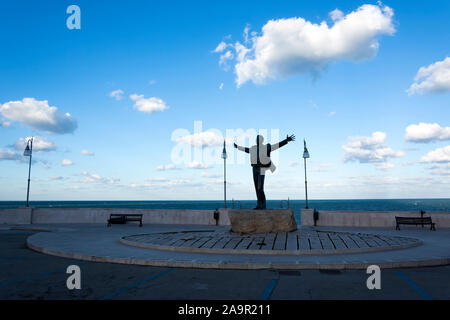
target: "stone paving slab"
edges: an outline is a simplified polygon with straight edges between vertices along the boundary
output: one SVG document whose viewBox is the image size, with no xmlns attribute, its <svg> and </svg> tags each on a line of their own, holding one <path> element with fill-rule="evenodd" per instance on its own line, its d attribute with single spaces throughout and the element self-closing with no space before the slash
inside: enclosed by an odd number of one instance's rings
<svg viewBox="0 0 450 320">
<path fill-rule="evenodd" d="M 124 237 L 139 234 L 150 234 L 154 235 L 171 232 L 213 231 L 220 233 L 228 229 L 224 227 L 170 225 L 145 225 L 141 228 L 131 225 L 115 225 L 111 228 L 101 225 L 78 225 L 62 224 L 60 225 L 33 225 L 34 228 L 47 229 L 55 232 L 39 232 L 31 236 L 27 240 L 28 247 L 39 252 L 63 257 L 89 261 L 171 267 L 235 269 L 364 269 L 373 264 L 386 268 L 420 267 L 425 266 L 450 265 L 450 229 L 439 229 L 433 232 L 419 228 L 414 229 L 410 228 L 399 231 L 383 228 L 334 228 L 330 227 L 304 228 L 305 232 L 312 235 L 318 231 L 370 234 L 381 239 L 389 239 L 397 237 L 413 238 L 420 240 L 423 245 L 407 249 L 359 253 L 351 253 L 320 255 L 304 255 L 230 254 L 181 252 L 134 247 L 121 244 L 120 239 Z M 15 227 L 5 225 L 1 228 Z M 255 247 L 261 246 L 252 242 Z"/>
<path fill-rule="evenodd" d="M 126 245 L 161 250 L 169 250 L 173 251 L 207 253 L 252 254 L 291 255 L 309 255 L 355 253 L 405 249 L 423 244 L 419 239 L 395 236 L 383 236 L 384 240 L 380 239 L 379 235 L 356 233 L 300 229 L 289 233 L 283 232 L 264 234 L 239 235 L 226 230 L 188 231 L 153 234 L 140 234 L 121 237 L 120 242 Z M 304 246 L 298 244 L 298 237 L 304 241 Z M 213 242 L 214 245 L 203 246 Z"/>
</svg>

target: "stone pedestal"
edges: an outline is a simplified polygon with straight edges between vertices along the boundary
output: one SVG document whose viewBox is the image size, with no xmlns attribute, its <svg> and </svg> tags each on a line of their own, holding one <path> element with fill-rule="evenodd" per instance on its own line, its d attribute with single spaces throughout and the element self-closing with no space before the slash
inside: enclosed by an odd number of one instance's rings
<svg viewBox="0 0 450 320">
<path fill-rule="evenodd" d="M 297 230 L 297 225 L 294 218 L 293 210 L 289 209 L 254 210 L 236 209 L 238 210 L 229 210 L 229 217 L 231 225 L 231 231 L 234 232 L 244 234 L 257 234 L 281 232 L 289 232 Z"/>
<path fill-rule="evenodd" d="M 314 226 L 314 209 L 308 209 L 304 208 L 302 209 L 301 210 L 301 225 L 304 226 Z"/>
</svg>

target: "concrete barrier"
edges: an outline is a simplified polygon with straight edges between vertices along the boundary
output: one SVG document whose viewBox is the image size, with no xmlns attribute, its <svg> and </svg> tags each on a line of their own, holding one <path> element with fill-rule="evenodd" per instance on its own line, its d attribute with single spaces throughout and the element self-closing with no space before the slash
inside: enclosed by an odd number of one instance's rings
<svg viewBox="0 0 450 320">
<path fill-rule="evenodd" d="M 29 208 L 23 207 L 25 208 L 9 209 L 4 209 L 0 210 L 0 224 L 12 224 L 16 225 L 25 224 L 30 224 L 32 220 L 32 208 L 28 207 Z"/>
<path fill-rule="evenodd" d="M 214 210 L 174 210 L 152 209 L 136 209 L 132 208 L 128 209 L 118 208 L 29 208 L 25 209 L 0 209 L 0 224 L 40 224 L 87 223 L 93 223 L 106 224 L 111 213 L 120 214 L 143 214 L 143 224 L 174 224 L 197 225 L 216 225 L 216 221 L 214 218 Z M 229 225 L 228 211 L 222 208 L 219 212 L 218 225 Z"/>
<path fill-rule="evenodd" d="M 316 226 L 323 226 L 350 227 L 395 227 L 395 216 L 408 217 L 421 217 L 420 212 L 402 211 L 326 211 L 318 210 L 318 220 L 316 220 Z M 426 212 L 423 217 L 431 217 L 437 228 L 450 228 L 450 212 Z M 301 226 L 314 226 L 314 209 L 301 209 Z"/>
<path fill-rule="evenodd" d="M 9 224 L 13 225 L 26 224 L 37 224 L 94 223 L 105 224 L 111 213 L 124 214 L 143 214 L 143 224 L 169 224 L 192 225 L 217 225 L 214 216 L 214 210 L 139 209 L 129 208 L 35 208 L 18 208 L 16 209 L 0 209 L 0 224 Z M 361 227 L 395 227 L 395 216 L 412 217 L 420 217 L 420 212 L 354 211 L 319 211 L 316 226 Z M 437 228 L 450 228 L 450 212 L 427 212 L 424 216 L 431 217 Z M 314 226 L 314 209 L 301 209 L 301 226 Z M 219 209 L 219 216 L 218 225 L 224 226 L 230 224 L 228 209 Z"/>
</svg>

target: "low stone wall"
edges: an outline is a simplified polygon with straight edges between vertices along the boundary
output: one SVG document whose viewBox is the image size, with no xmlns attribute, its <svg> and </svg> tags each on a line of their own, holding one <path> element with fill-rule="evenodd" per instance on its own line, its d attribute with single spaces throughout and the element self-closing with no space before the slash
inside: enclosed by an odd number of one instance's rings
<svg viewBox="0 0 450 320">
<path fill-rule="evenodd" d="M 0 210 L 0 224 L 11 224 L 15 225 L 20 224 L 30 224 L 32 221 L 32 208 L 27 208 L 23 207 L 25 208 L 10 209 L 6 209 Z"/>
<path fill-rule="evenodd" d="M 0 224 L 30 224 L 93 223 L 106 224 L 111 213 L 122 214 L 143 214 L 143 224 L 169 224 L 202 225 L 216 225 L 216 221 L 214 218 L 214 210 L 174 210 L 152 209 L 137 209 L 131 208 L 129 209 L 117 208 L 22 208 L 18 209 L 0 209 Z M 219 212 L 219 225 L 229 225 L 228 211 L 222 208 Z"/>
<path fill-rule="evenodd" d="M 395 216 L 408 217 L 421 217 L 420 212 L 392 211 L 326 211 L 318 210 L 318 220 L 316 220 L 316 226 L 323 226 L 350 227 L 395 227 Z M 450 212 L 426 212 L 423 217 L 431 217 L 437 228 L 450 228 Z M 302 226 L 314 226 L 314 209 L 301 209 L 301 222 Z"/>
<path fill-rule="evenodd" d="M 143 224 L 150 224 L 212 225 L 217 225 L 214 216 L 214 210 L 178 210 L 150 209 L 94 208 L 18 208 L 16 209 L 0 209 L 0 224 L 9 224 L 13 225 L 24 224 L 34 224 L 93 223 L 106 224 L 108 218 L 110 213 L 137 214 L 143 214 Z M 420 212 L 343 211 L 319 211 L 318 218 L 316 222 L 316 226 L 359 227 L 395 227 L 395 216 L 412 217 L 420 217 Z M 450 212 L 427 212 L 424 216 L 431 217 L 437 228 L 450 228 Z M 314 209 L 302 209 L 301 214 L 301 226 L 314 226 Z M 219 209 L 219 218 L 218 225 L 230 225 L 228 209 Z"/>
</svg>

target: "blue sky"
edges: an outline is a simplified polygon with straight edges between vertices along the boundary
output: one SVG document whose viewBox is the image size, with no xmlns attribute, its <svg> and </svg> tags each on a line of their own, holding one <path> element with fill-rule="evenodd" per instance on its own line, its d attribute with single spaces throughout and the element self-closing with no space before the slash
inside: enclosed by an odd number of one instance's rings
<svg viewBox="0 0 450 320">
<path fill-rule="evenodd" d="M 0 200 L 23 200 L 26 194 L 27 160 L 22 155 L 26 137 L 35 136 L 41 143 L 33 158 L 31 200 L 110 200 L 222 199 L 223 164 L 218 154 L 215 159 L 193 156 L 221 151 L 220 143 L 227 130 L 241 129 L 248 133 L 263 129 L 276 134 L 265 136 L 270 143 L 293 132 L 298 139 L 274 154 L 278 169 L 265 180 L 267 199 L 302 199 L 304 194 L 302 153 L 304 137 L 312 157 L 308 161 L 309 195 L 315 199 L 344 198 L 419 198 L 448 197 L 450 190 L 450 34 L 450 3 L 446 1 L 390 1 L 383 3 L 364 1 L 150 1 L 1 1 L 0 7 Z M 250 166 L 244 154 L 237 157 L 229 144 L 228 198 L 255 199 Z M 81 29 L 68 30 L 66 9 L 73 3 L 81 9 Z M 192 156 L 174 162 L 173 152 L 178 149 L 191 150 Z M 254 142 L 236 137 L 227 137 L 228 143 L 235 141 L 248 145 Z M 194 135 L 194 121 L 202 121 L 203 132 Z"/>
</svg>

